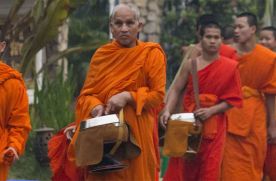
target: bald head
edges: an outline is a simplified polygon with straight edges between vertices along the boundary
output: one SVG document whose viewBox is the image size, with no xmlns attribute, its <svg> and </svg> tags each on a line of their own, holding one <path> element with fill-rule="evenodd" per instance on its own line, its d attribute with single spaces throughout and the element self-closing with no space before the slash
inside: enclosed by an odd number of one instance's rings
<svg viewBox="0 0 276 181">
<path fill-rule="evenodd" d="M 117 12 L 122 11 L 131 11 L 133 14 L 135 20 L 139 21 L 140 19 L 140 13 L 137 7 L 132 5 L 120 4 L 118 5 L 116 5 L 113 9 L 110 16 L 110 24 L 113 21 L 117 13 Z"/>
</svg>

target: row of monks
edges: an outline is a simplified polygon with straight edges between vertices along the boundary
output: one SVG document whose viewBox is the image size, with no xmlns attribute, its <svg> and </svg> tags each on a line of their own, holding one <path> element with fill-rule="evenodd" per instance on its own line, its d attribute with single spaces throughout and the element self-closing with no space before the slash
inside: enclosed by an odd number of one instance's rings
<svg viewBox="0 0 276 181">
<path fill-rule="evenodd" d="M 75 122 L 58 132 L 48 143 L 50 165 L 52 172 L 52 180 L 59 181 L 75 180 L 132 181 L 152 181 L 159 180 L 160 164 L 160 154 L 158 140 L 158 124 L 166 129 L 170 117 L 178 107 L 179 101 L 182 108 L 181 112 L 193 112 L 196 118 L 200 120 L 203 127 L 201 144 L 199 151 L 194 159 L 188 160 L 183 157 L 171 157 L 163 180 L 168 181 L 258 181 L 265 179 L 276 180 L 275 170 L 276 166 L 276 121 L 275 117 L 276 69 L 276 39 L 274 27 L 266 27 L 261 30 L 259 39 L 256 38 L 258 24 L 256 16 L 251 13 L 242 13 L 236 16 L 233 27 L 233 41 L 227 45 L 222 43 L 222 30 L 214 15 L 204 15 L 198 18 L 196 30 L 199 42 L 184 49 L 184 58 L 172 84 L 166 93 L 166 65 L 166 55 L 159 43 L 143 42 L 137 38 L 142 28 L 139 11 L 134 5 L 118 4 L 112 11 L 109 24 L 113 36 L 113 40 L 99 48 L 92 57 L 84 85 L 77 99 L 75 109 Z M 87 119 L 117 113 L 122 109 L 127 124 L 141 151 L 136 158 L 121 161 L 128 167 L 114 172 L 91 172 L 88 167 L 77 167 L 76 162 L 76 142 L 80 133 L 80 124 Z M 2 62 L 0 68 L 0 135 L 1 139 L 0 148 L 0 180 L 7 180 L 8 171 L 13 162 L 23 154 L 26 141 L 31 128 L 28 110 L 28 103 L 25 86 L 20 74 Z M 192 63 L 196 63 L 198 80 L 200 107 L 196 107 L 191 71 Z M 1 52 L 5 47 L 5 42 L 1 41 Z M 87 141 L 87 144 L 94 144 Z"/>
</svg>

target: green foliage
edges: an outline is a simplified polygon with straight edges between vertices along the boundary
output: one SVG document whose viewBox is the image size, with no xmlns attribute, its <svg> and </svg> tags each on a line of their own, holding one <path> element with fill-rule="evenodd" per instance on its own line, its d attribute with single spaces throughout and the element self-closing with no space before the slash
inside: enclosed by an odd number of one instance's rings
<svg viewBox="0 0 276 181">
<path fill-rule="evenodd" d="M 53 128 L 57 131 L 74 121 L 73 101 L 73 96 L 75 89 L 75 79 L 73 75 L 72 71 L 70 71 L 66 80 L 65 81 L 62 70 L 55 78 L 50 78 L 48 74 L 44 74 L 44 79 L 42 87 L 39 91 L 36 84 L 35 92 L 35 96 L 33 108 L 34 112 L 33 128 L 37 128 L 45 126 Z"/>
<path fill-rule="evenodd" d="M 43 7 L 43 1 L 37 1 L 32 11 L 31 16 L 32 14 L 34 19 L 33 24 L 34 29 L 32 33 L 26 40 L 23 45 L 22 52 L 22 57 L 21 70 L 24 74 L 30 67 L 31 63 L 36 53 L 48 43 L 56 37 L 58 33 L 58 27 L 66 20 L 69 15 L 69 10 L 71 6 L 72 8 L 73 3 L 71 4 L 70 0 L 51 0 L 53 1 L 48 1 L 47 5 L 45 9 Z"/>
<path fill-rule="evenodd" d="M 95 45 L 94 47 L 88 50 L 82 52 L 82 54 L 72 54 L 72 56 L 68 57 L 70 63 L 73 67 L 74 72 L 79 72 L 76 75 L 76 79 L 78 80 L 77 85 L 77 92 L 74 94 L 77 95 L 83 84 L 86 75 L 86 71 L 88 68 L 91 57 L 97 48 L 104 43 L 108 42 L 109 38 L 109 27 L 108 20 L 109 8 L 107 0 L 88 0 L 81 6 L 70 16 L 69 29 L 70 29 L 69 34 L 69 47 L 74 47 L 80 44 L 86 44 L 90 43 Z"/>
<path fill-rule="evenodd" d="M 17 14 L 19 10 L 26 0 L 15 0 L 3 27 L 3 37 L 8 36 L 12 37 L 14 40 L 18 40 L 21 32 L 29 32 L 24 35 L 25 40 L 23 44 L 20 71 L 24 74 L 29 73 L 31 69 L 34 59 L 34 57 L 39 50 L 55 39 L 58 33 L 58 29 L 60 25 L 64 22 L 72 11 L 74 9 L 85 1 L 83 0 L 47 0 L 49 1 L 38 0 L 34 1 L 34 5 L 32 9 L 25 14 L 19 18 Z"/>
</svg>

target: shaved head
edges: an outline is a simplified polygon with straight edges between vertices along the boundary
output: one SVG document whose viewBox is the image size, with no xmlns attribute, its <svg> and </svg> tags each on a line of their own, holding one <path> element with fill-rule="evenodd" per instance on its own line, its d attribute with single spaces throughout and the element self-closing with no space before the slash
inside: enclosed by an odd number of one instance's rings
<svg viewBox="0 0 276 181">
<path fill-rule="evenodd" d="M 135 20 L 139 21 L 140 19 L 140 13 L 137 7 L 133 5 L 119 4 L 120 5 L 116 5 L 113 9 L 110 16 L 110 22 L 112 22 L 113 21 L 116 14 L 119 10 L 129 10 L 133 12 Z"/>
</svg>

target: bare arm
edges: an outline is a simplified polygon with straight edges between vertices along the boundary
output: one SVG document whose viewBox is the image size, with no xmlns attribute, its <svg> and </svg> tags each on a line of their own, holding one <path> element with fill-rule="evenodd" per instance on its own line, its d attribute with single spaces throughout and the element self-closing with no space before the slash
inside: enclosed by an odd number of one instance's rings
<svg viewBox="0 0 276 181">
<path fill-rule="evenodd" d="M 201 108 L 197 110 L 194 112 L 196 117 L 197 117 L 201 120 L 203 121 L 206 120 L 212 116 L 217 114 L 225 112 L 227 110 L 232 107 L 232 106 L 225 101 L 223 101 L 213 106 L 206 108 Z"/>
<path fill-rule="evenodd" d="M 271 143 L 275 143 L 276 145 L 276 128 L 275 111 L 275 95 L 271 94 L 265 94 L 265 98 L 267 114 L 268 133 L 268 141 Z"/>
<path fill-rule="evenodd" d="M 171 113 L 174 109 L 181 94 L 184 90 L 188 80 L 188 77 L 190 69 L 190 60 L 185 62 L 181 65 L 180 70 L 177 74 L 167 94 L 165 102 L 165 107 L 161 113 L 160 116 L 160 121 L 161 125 L 165 128 L 168 120 L 171 114 Z"/>
</svg>

